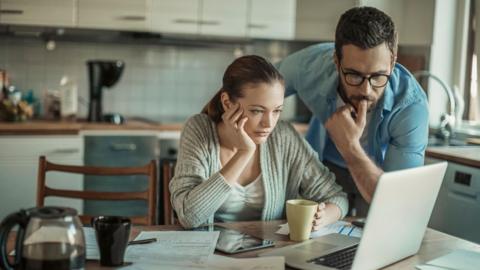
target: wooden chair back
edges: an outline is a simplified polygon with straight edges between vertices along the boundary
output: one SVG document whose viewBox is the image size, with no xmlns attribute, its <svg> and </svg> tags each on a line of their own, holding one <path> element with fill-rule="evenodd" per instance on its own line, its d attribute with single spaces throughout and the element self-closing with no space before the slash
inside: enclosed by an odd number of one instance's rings
<svg viewBox="0 0 480 270">
<path fill-rule="evenodd" d="M 148 206 L 147 215 L 143 216 L 136 216 L 130 217 L 133 224 L 144 225 L 155 225 L 156 202 L 157 164 L 155 160 L 151 160 L 147 165 L 136 167 L 102 167 L 88 166 L 64 165 L 52 163 L 46 160 L 45 156 L 40 156 L 39 161 L 37 195 L 37 207 L 44 206 L 45 198 L 50 196 L 88 200 L 146 200 Z M 52 171 L 88 175 L 115 176 L 136 175 L 148 175 L 148 189 L 143 191 L 129 192 L 117 192 L 83 191 L 59 189 L 51 188 L 46 185 L 46 172 Z M 79 215 L 83 224 L 90 224 L 92 216 L 86 215 Z"/>
<path fill-rule="evenodd" d="M 162 162 L 162 168 L 163 190 L 163 195 L 164 217 L 164 225 L 170 225 L 179 224 L 175 216 L 175 212 L 173 209 L 170 199 L 171 195 L 169 189 L 169 184 L 174 175 L 174 171 L 176 163 L 176 160 L 172 159 L 164 159 Z"/>
</svg>

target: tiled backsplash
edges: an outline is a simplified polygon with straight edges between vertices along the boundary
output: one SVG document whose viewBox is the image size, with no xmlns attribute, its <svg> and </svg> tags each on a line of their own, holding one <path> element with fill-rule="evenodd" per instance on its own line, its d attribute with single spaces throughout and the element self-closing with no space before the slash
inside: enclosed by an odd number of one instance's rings
<svg viewBox="0 0 480 270">
<path fill-rule="evenodd" d="M 67 75 L 77 83 L 79 97 L 85 104 L 79 103 L 79 117 L 85 117 L 87 113 L 88 83 L 86 61 L 93 59 L 117 59 L 125 61 L 125 70 L 120 80 L 112 89 L 104 90 L 104 113 L 114 112 L 129 116 L 144 117 L 154 119 L 177 118 L 185 118 L 200 111 L 205 104 L 221 86 L 222 73 L 239 52 L 260 54 L 272 60 L 276 60 L 288 54 L 287 45 L 280 43 L 266 43 L 262 45 L 220 45 L 204 46 L 126 44 L 77 42 L 57 41 L 55 50 L 48 51 L 43 40 L 30 38 L 2 37 L 0 44 L 0 68 L 6 69 L 9 74 L 11 83 L 22 90 L 32 89 L 39 99 L 47 89 L 58 89 L 61 77 Z M 287 100 L 284 117 L 288 118 L 292 116 L 295 102 Z"/>
</svg>

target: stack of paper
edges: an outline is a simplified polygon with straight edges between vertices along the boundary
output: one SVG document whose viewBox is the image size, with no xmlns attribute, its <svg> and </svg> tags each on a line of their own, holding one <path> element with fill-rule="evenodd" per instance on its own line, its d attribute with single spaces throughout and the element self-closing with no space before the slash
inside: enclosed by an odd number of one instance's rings
<svg viewBox="0 0 480 270">
<path fill-rule="evenodd" d="M 86 245 L 86 259 L 89 260 L 99 260 L 100 258 L 99 251 L 97 243 L 95 234 L 95 230 L 91 227 L 84 227 L 83 229 L 85 237 Z"/>
<path fill-rule="evenodd" d="M 363 230 L 360 228 L 354 226 L 347 222 L 342 221 L 338 221 L 322 228 L 316 231 L 312 232 L 310 238 L 316 238 L 325 235 L 333 233 L 337 233 L 357 237 L 361 237 Z M 280 229 L 276 231 L 277 234 L 288 235 L 289 231 L 288 223 L 280 225 Z"/>
<path fill-rule="evenodd" d="M 417 269 L 426 270 L 443 270 L 447 269 L 452 270 L 478 270 L 480 265 L 480 253 L 478 252 L 463 250 L 457 250 L 446 255 L 430 261 L 422 265 L 415 266 Z"/>
<path fill-rule="evenodd" d="M 151 238 L 157 238 L 156 242 L 145 244 L 128 246 L 125 256 L 125 261 L 132 264 L 121 268 L 127 270 L 142 270 L 159 269 L 178 270 L 183 269 L 187 270 L 200 269 L 227 270 L 284 270 L 284 257 L 266 257 L 238 259 L 221 256 L 213 254 L 219 235 L 218 231 L 209 232 L 203 231 L 143 231 L 137 236 L 135 240 L 139 240 Z M 93 228 L 84 228 L 87 245 L 87 259 L 99 259 L 98 247 L 95 238 L 95 234 Z"/>
<path fill-rule="evenodd" d="M 218 231 L 207 232 L 205 231 L 142 231 L 135 240 L 140 240 L 150 238 L 157 238 L 155 243 L 128 246 L 125 257 L 125 261 L 136 263 L 145 263 L 159 265 L 184 266 L 196 266 L 205 265 L 210 255 L 214 253 L 215 248 L 219 235 Z"/>
</svg>

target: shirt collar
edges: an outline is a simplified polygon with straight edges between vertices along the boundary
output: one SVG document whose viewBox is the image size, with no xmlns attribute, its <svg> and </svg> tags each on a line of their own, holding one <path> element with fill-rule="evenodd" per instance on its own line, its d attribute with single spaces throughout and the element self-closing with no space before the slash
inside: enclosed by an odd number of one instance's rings
<svg viewBox="0 0 480 270">
<path fill-rule="evenodd" d="M 383 110 L 386 111 L 391 111 L 393 107 L 394 103 L 394 96 L 392 86 L 391 88 L 392 83 L 391 79 L 390 79 L 384 91 L 383 98 L 382 96 L 383 104 Z"/>
</svg>

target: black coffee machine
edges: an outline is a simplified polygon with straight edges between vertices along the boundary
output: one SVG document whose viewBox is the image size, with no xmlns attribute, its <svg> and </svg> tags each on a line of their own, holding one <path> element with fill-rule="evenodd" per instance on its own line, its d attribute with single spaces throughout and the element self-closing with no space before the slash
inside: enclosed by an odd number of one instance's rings
<svg viewBox="0 0 480 270">
<path fill-rule="evenodd" d="M 122 74 L 125 65 L 124 62 L 117 60 L 91 60 L 87 62 L 89 78 L 90 96 L 88 118 L 88 122 L 98 122 L 111 121 L 112 117 L 111 115 L 104 116 L 102 112 L 102 87 L 111 87 L 118 81 Z M 118 114 L 116 119 L 121 118 Z"/>
</svg>

